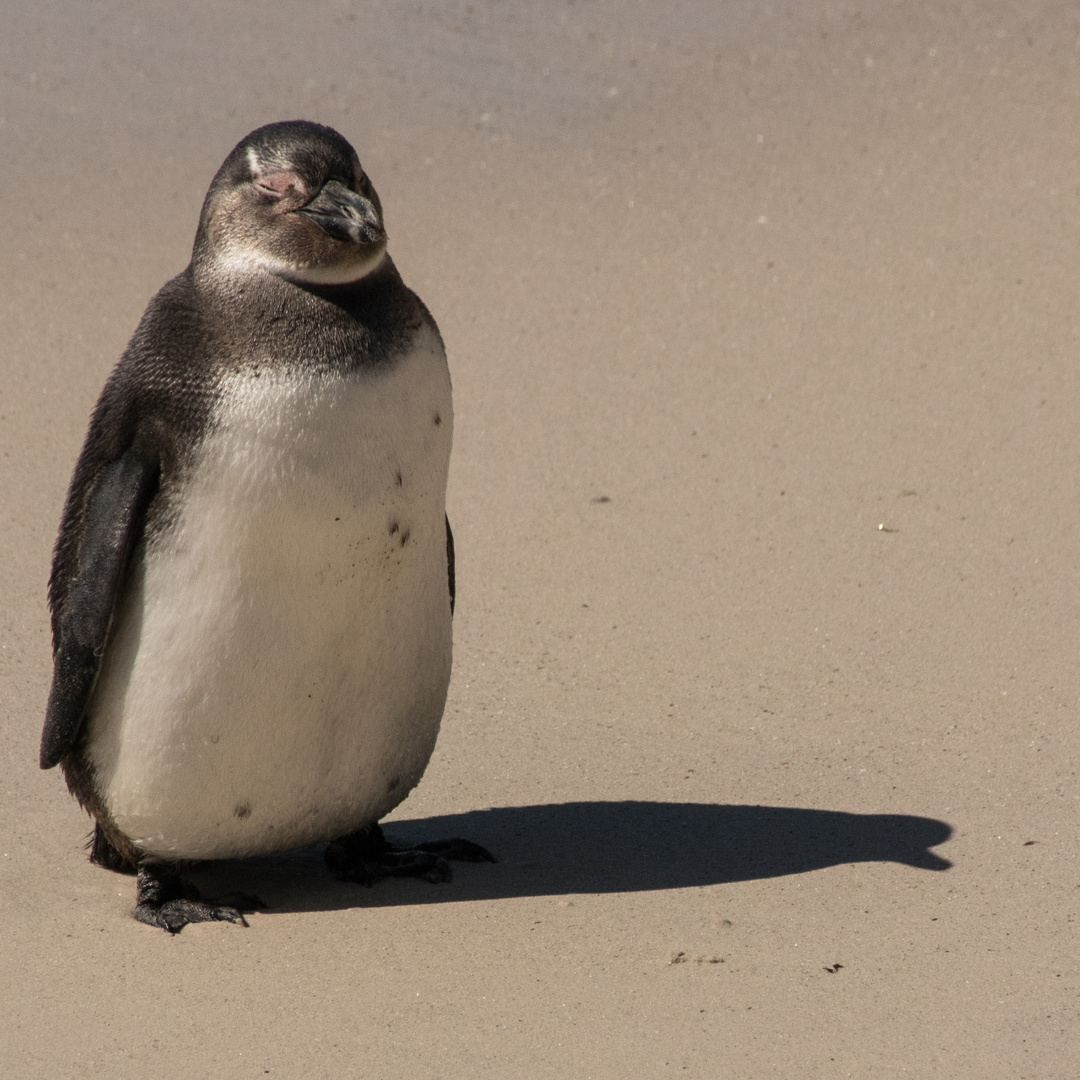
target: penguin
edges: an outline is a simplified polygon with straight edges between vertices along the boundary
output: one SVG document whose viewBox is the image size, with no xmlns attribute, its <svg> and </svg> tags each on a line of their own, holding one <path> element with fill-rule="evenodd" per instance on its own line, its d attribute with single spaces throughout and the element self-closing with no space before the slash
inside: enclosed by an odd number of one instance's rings
<svg viewBox="0 0 1080 1080">
<path fill-rule="evenodd" d="M 496 861 L 486 849 L 458 838 L 395 849 L 377 825 L 417 785 L 434 750 L 450 679 L 455 547 L 444 505 L 453 426 L 450 378 L 441 334 L 426 307 L 404 284 L 387 251 L 381 203 L 352 146 L 336 130 L 304 120 L 260 126 L 235 146 L 212 181 L 202 208 L 190 264 L 154 296 L 96 404 L 65 501 L 48 584 L 55 667 L 41 743 L 40 767 L 61 766 L 69 789 L 95 821 L 89 857 L 109 869 L 138 873 L 135 918 L 174 934 L 191 922 L 243 919 L 261 900 L 244 894 L 207 901 L 182 879 L 182 869 L 194 861 L 255 856 L 325 841 L 327 863 L 340 878 L 370 884 L 387 874 L 450 880 L 449 859 Z"/>
</svg>

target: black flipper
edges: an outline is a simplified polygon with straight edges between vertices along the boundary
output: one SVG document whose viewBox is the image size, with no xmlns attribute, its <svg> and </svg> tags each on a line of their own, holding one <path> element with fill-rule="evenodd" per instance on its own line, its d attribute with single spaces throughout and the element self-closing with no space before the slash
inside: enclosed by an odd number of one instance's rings
<svg viewBox="0 0 1080 1080">
<path fill-rule="evenodd" d="M 451 613 L 453 614 L 455 604 L 456 592 L 455 563 L 455 553 L 453 536 L 448 518 L 446 515 L 446 540 L 448 571 L 449 593 L 450 597 Z"/>
<path fill-rule="evenodd" d="M 86 507 L 76 574 L 68 591 L 59 622 L 59 638 L 54 654 L 54 672 L 41 744 L 40 765 L 44 770 L 56 766 L 69 751 L 81 727 L 84 711 L 98 673 L 116 603 L 134 547 L 141 536 L 147 507 L 156 490 L 159 476 L 159 462 L 155 452 L 136 444 L 100 471 Z"/>
</svg>

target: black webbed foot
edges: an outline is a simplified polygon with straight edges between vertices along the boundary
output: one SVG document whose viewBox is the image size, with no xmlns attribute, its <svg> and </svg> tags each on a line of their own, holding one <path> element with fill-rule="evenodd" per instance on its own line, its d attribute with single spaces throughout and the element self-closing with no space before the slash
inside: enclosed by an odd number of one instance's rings
<svg viewBox="0 0 1080 1080">
<path fill-rule="evenodd" d="M 451 839 L 417 844 L 410 848 L 399 848 L 388 842 L 378 824 L 373 824 L 332 842 L 325 851 L 325 860 L 332 873 L 341 880 L 356 882 L 369 886 L 386 877 L 416 877 L 435 883 L 452 881 L 453 872 L 448 860 L 479 862 L 496 862 L 496 857 L 479 845 L 463 839 Z"/>
<path fill-rule="evenodd" d="M 452 838 L 442 840 L 419 843 L 414 846 L 414 850 L 433 853 L 437 854 L 448 860 L 472 862 L 486 862 L 497 863 L 497 859 L 491 852 L 476 843 L 460 838 Z"/>
<path fill-rule="evenodd" d="M 138 921 L 164 929 L 171 934 L 176 934 L 190 923 L 212 921 L 228 921 L 247 926 L 243 913 L 267 906 L 258 898 L 248 894 L 237 893 L 214 900 L 203 900 L 195 886 L 184 884 L 177 873 L 158 863 L 144 863 L 139 866 L 137 885 L 137 904 L 133 915 Z"/>
</svg>

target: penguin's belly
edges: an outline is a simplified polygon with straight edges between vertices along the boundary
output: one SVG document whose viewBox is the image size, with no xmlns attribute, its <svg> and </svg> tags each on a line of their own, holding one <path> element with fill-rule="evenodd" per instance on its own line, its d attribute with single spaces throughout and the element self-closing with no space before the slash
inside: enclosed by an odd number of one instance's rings
<svg viewBox="0 0 1080 1080">
<path fill-rule="evenodd" d="M 153 539 L 134 568 L 88 712 L 88 751 L 100 796 L 119 829 L 148 854 L 181 859 L 246 856 L 328 839 L 377 820 L 401 801 L 420 778 L 434 747 L 450 677 L 451 643 L 444 508 L 452 423 L 449 377 L 440 345 L 433 339 L 385 372 L 351 377 L 270 375 L 235 377 L 226 385 L 216 420 L 186 483 L 172 527 Z"/>
</svg>

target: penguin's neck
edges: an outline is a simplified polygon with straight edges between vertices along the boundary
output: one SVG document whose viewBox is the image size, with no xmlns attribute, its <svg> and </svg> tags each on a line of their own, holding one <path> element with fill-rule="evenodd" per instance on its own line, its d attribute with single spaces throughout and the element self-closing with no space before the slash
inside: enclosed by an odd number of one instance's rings
<svg viewBox="0 0 1080 1080">
<path fill-rule="evenodd" d="M 331 266 L 293 266 L 261 251 L 232 248 L 218 252 L 197 243 L 191 266 L 197 287 L 232 291 L 265 282 L 278 281 L 288 285 L 315 290 L 356 289 L 381 276 L 381 272 L 390 261 L 384 244 L 369 249 L 359 249 L 353 258 Z"/>
</svg>

